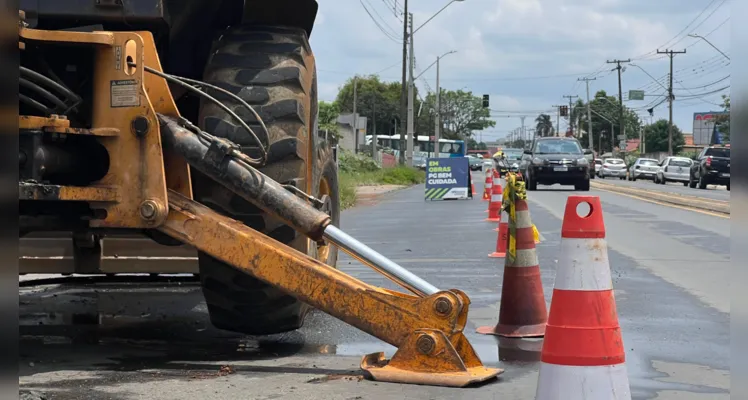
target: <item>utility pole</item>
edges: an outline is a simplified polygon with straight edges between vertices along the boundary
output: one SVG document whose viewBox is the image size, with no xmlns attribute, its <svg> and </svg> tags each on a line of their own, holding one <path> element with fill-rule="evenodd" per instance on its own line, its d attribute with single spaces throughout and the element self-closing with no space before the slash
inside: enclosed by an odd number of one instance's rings
<svg viewBox="0 0 748 400">
<path fill-rule="evenodd" d="M 525 140 L 525 120 L 526 116 L 522 116 L 520 117 L 521 121 L 521 129 L 520 134 L 523 141 Z"/>
<path fill-rule="evenodd" d="M 666 50 L 664 51 L 657 50 L 657 54 L 666 54 L 669 56 L 670 60 L 669 87 L 668 85 L 669 101 L 669 114 L 668 137 L 668 155 L 671 156 L 673 155 L 673 148 L 672 144 L 673 134 L 673 103 L 674 99 L 673 90 L 673 59 L 676 54 L 685 54 L 686 50 L 685 49 L 681 51 Z"/>
<path fill-rule="evenodd" d="M 568 114 L 569 119 L 569 123 L 572 136 L 573 138 L 574 134 L 574 123 L 572 113 L 573 115 L 572 100 L 573 98 L 577 98 L 579 96 L 573 95 L 566 95 L 562 97 L 564 97 L 569 99 L 569 116 Z"/>
<path fill-rule="evenodd" d="M 408 0 L 403 0 L 403 32 L 402 55 L 402 75 L 401 90 L 400 131 L 400 139 L 399 164 L 405 164 L 405 152 L 403 151 L 405 143 L 405 136 L 407 129 L 407 97 L 408 91 L 406 78 L 408 49 L 408 25 L 409 19 L 408 4 Z"/>
<path fill-rule="evenodd" d="M 440 57 L 437 57 L 436 66 L 436 99 L 435 122 L 434 149 L 434 158 L 439 158 L 439 144 L 441 123 L 440 116 L 441 112 L 440 91 L 441 93 L 440 84 Z"/>
<path fill-rule="evenodd" d="M 618 73 L 619 99 L 619 135 L 625 135 L 624 124 L 624 107 L 622 97 L 622 81 L 621 77 L 622 71 L 621 63 L 629 63 L 632 61 L 629 59 L 625 60 L 608 60 L 607 63 L 612 64 L 617 64 L 616 68 Z M 622 150 L 624 156 L 625 158 L 625 145 Z M 614 136 L 613 140 L 617 139 Z"/>
<path fill-rule="evenodd" d="M 413 13 L 408 14 L 410 25 L 410 30 L 409 39 L 410 45 L 408 90 L 408 111 L 406 145 L 406 166 L 413 167 L 413 153 L 414 131 L 414 69 L 415 57 L 414 52 L 413 19 Z"/>
<path fill-rule="evenodd" d="M 579 78 L 578 81 L 585 81 L 586 85 L 587 101 L 587 107 L 588 129 L 588 137 L 589 149 L 594 152 L 593 138 L 592 127 L 591 114 L 591 110 L 589 86 L 589 81 L 597 79 L 595 78 Z M 599 151 L 602 149 L 598 149 Z"/>
<path fill-rule="evenodd" d="M 556 132 L 555 136 L 557 136 L 559 135 L 560 125 L 560 111 L 561 105 L 553 105 L 552 107 L 558 108 L 557 109 L 557 117 Z"/>
<path fill-rule="evenodd" d="M 375 162 L 379 162 L 378 155 L 378 147 L 377 149 L 378 140 L 376 120 L 376 102 L 374 97 L 372 95 L 372 122 L 373 126 L 372 137 L 372 153 L 371 151 L 372 158 Z"/>
<path fill-rule="evenodd" d="M 357 101 L 357 75 L 353 79 L 353 110 L 353 122 L 352 127 L 353 125 L 354 141 L 354 154 L 358 153 L 359 144 L 358 127 Z"/>
</svg>

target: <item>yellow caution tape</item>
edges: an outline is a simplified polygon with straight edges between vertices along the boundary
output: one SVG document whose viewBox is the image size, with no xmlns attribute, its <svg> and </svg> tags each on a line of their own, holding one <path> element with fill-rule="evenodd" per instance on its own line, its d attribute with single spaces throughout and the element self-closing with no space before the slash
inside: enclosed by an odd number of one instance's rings
<svg viewBox="0 0 748 400">
<path fill-rule="evenodd" d="M 505 175 L 506 185 L 504 189 L 502 199 L 502 211 L 508 210 L 509 218 L 508 224 L 509 237 L 507 249 L 507 263 L 512 264 L 516 256 L 516 200 L 526 200 L 527 196 L 525 182 L 518 178 L 516 173 L 510 172 Z M 539 232 L 534 224 L 532 225 L 533 233 L 534 242 L 539 243 Z"/>
</svg>

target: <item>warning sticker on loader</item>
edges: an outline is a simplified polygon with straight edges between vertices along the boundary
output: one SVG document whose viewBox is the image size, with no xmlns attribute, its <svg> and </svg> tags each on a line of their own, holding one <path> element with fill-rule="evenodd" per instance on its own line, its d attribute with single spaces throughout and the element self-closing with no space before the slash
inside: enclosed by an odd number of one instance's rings
<svg viewBox="0 0 748 400">
<path fill-rule="evenodd" d="M 136 107 L 140 106 L 139 89 L 138 81 L 134 79 L 130 79 L 126 80 L 112 80 L 110 83 L 111 108 L 124 107 Z"/>
<path fill-rule="evenodd" d="M 450 157 L 448 158 L 429 158 L 427 161 L 427 172 L 425 190 L 425 200 L 433 200 L 468 199 L 470 190 L 469 173 L 469 163 L 467 157 Z"/>
</svg>

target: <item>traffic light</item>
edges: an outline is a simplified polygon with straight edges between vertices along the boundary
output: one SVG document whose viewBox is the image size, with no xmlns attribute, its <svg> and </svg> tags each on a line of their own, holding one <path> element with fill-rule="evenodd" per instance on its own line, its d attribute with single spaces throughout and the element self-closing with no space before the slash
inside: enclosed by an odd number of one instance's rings
<svg viewBox="0 0 748 400">
<path fill-rule="evenodd" d="M 488 94 L 484 94 L 483 96 L 482 103 L 482 107 L 485 108 L 489 108 L 489 96 Z"/>
<path fill-rule="evenodd" d="M 560 116 L 565 117 L 569 116 L 568 115 L 568 106 L 560 106 Z"/>
<path fill-rule="evenodd" d="M 651 117 L 652 116 L 653 116 L 654 107 L 652 108 L 647 109 L 647 110 Z"/>
</svg>

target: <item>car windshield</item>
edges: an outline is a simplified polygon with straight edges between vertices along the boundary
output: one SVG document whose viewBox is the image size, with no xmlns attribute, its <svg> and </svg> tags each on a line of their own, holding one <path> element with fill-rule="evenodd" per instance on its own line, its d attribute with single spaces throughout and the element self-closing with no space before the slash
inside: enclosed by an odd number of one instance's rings
<svg viewBox="0 0 748 400">
<path fill-rule="evenodd" d="M 659 165 L 658 161 L 652 159 L 648 159 L 646 160 L 641 160 L 639 161 L 639 165 L 648 166 L 655 166 Z"/>
<path fill-rule="evenodd" d="M 504 151 L 505 158 L 509 160 L 519 160 L 522 158 L 523 152 L 519 150 L 513 150 L 509 151 Z"/>
<path fill-rule="evenodd" d="M 692 163 L 691 160 L 685 159 L 672 159 L 669 164 L 670 166 L 683 167 L 690 167 L 691 163 Z"/>
<path fill-rule="evenodd" d="M 623 160 L 619 159 L 609 159 L 605 161 L 607 164 L 616 165 L 623 164 L 624 162 Z"/>
<path fill-rule="evenodd" d="M 570 140 L 562 140 L 543 140 L 536 143 L 534 151 L 535 154 L 577 154 L 581 155 L 583 153 L 580 145 L 576 141 Z"/>
<path fill-rule="evenodd" d="M 705 156 L 722 157 L 729 158 L 730 156 L 730 149 L 728 148 L 710 148 L 706 150 Z"/>
</svg>

